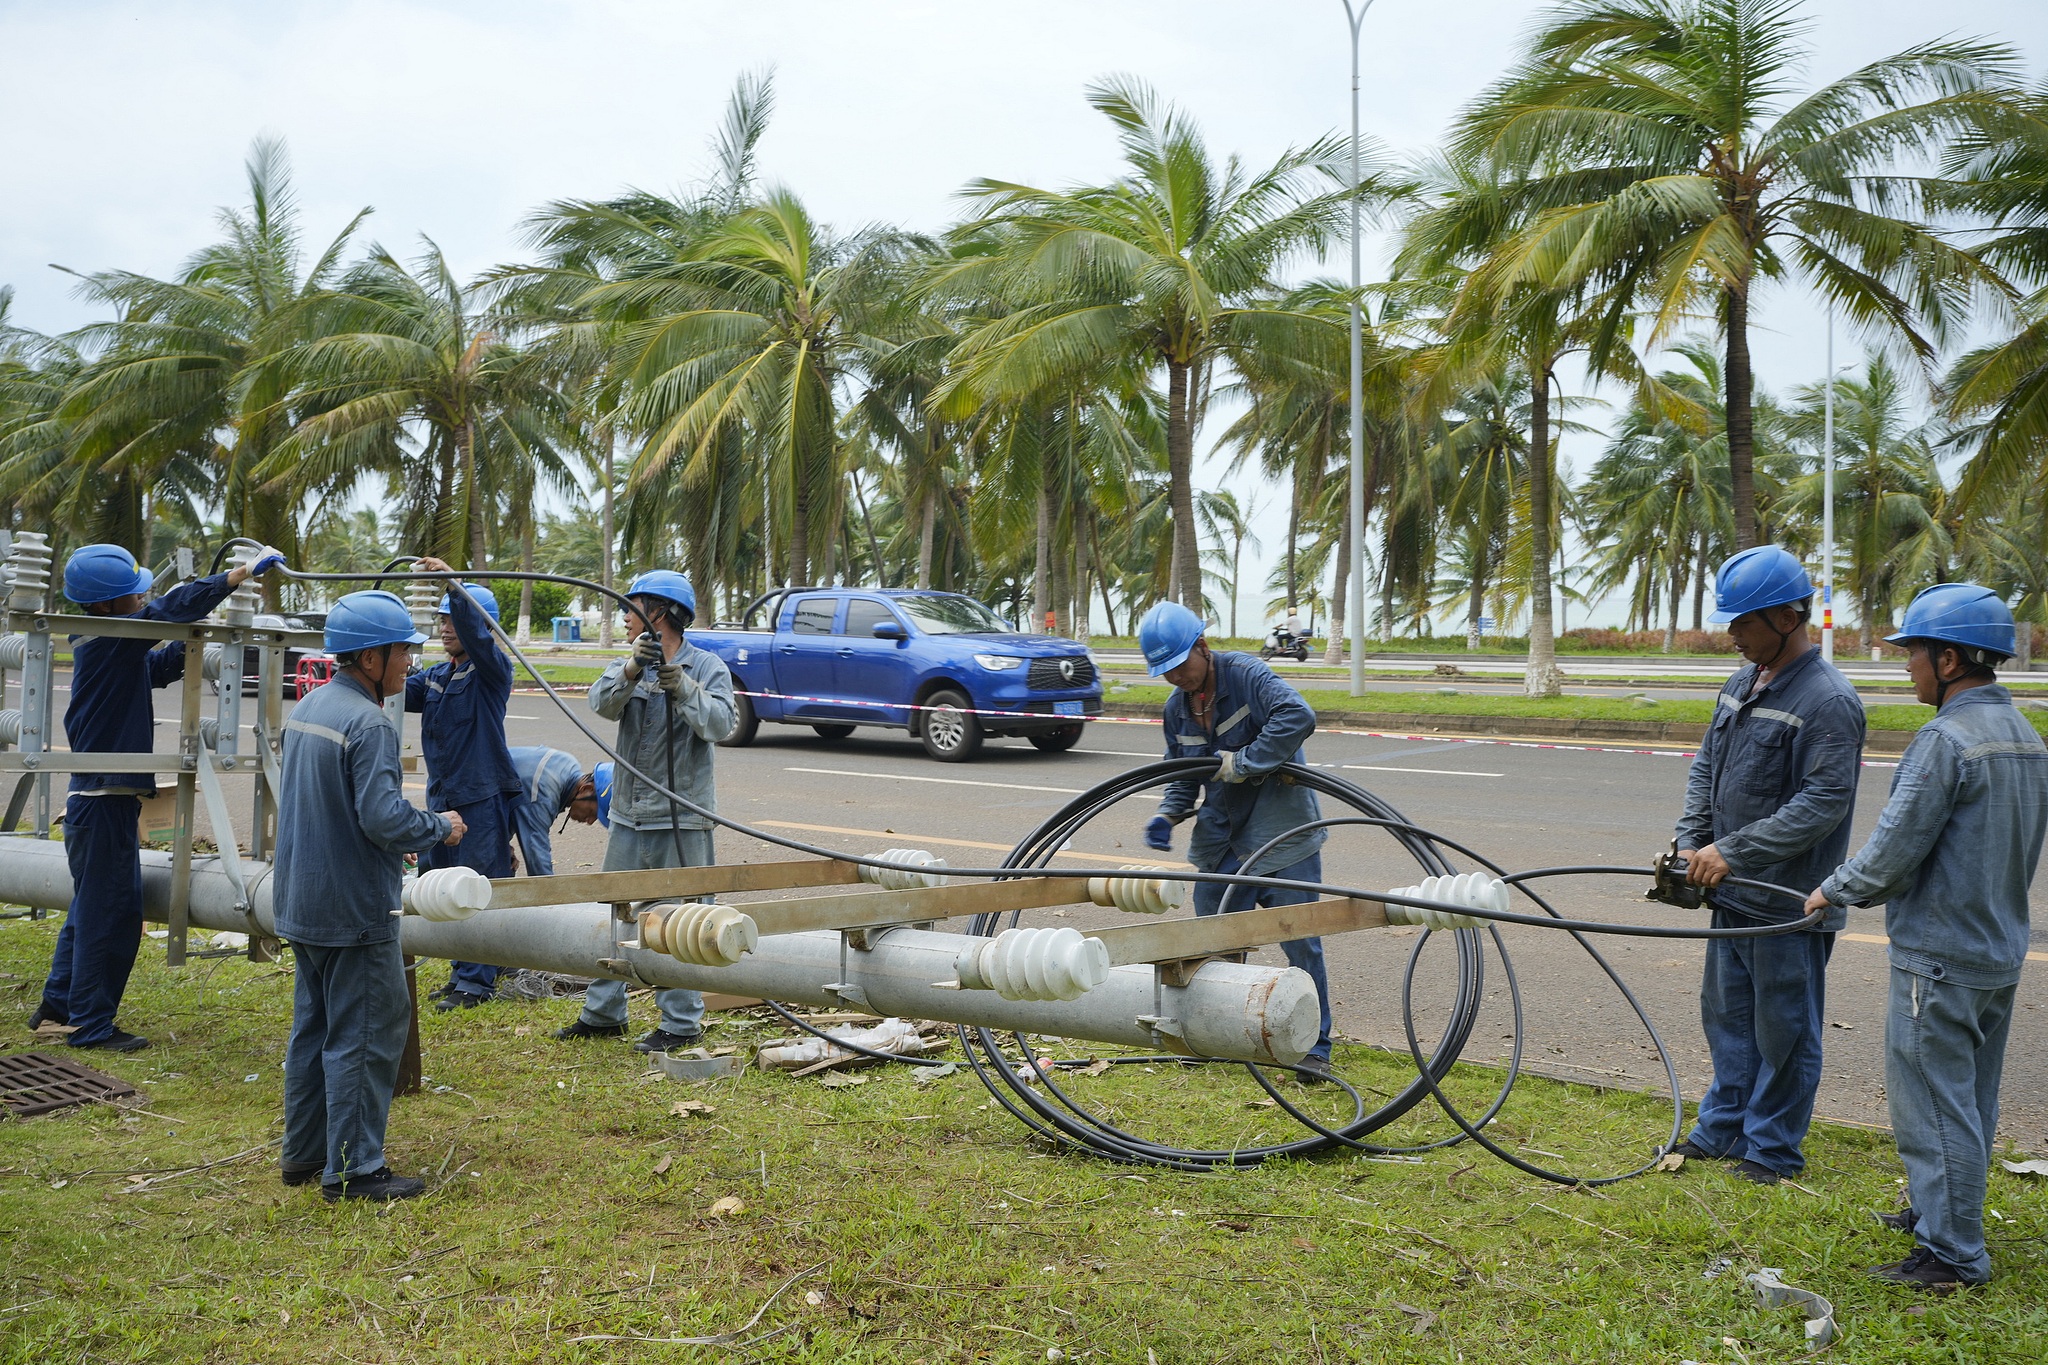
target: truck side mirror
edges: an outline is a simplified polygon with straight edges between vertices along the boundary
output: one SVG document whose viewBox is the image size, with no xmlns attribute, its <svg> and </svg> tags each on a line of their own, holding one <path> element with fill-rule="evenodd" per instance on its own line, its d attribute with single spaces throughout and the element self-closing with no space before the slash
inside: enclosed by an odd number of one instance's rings
<svg viewBox="0 0 2048 1365">
<path fill-rule="evenodd" d="M 892 620 L 875 622 L 871 633 L 876 638 L 893 640 L 900 643 L 907 640 L 905 629 L 900 623 Z"/>
</svg>

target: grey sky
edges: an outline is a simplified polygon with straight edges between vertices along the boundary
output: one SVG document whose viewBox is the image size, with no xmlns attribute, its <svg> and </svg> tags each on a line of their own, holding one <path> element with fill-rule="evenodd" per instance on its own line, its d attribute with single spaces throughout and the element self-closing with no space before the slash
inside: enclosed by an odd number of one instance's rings
<svg viewBox="0 0 2048 1365">
<path fill-rule="evenodd" d="M 321 243 L 363 204 L 376 206 L 365 233 L 406 255 L 426 232 L 468 273 L 517 256 L 516 222 L 549 198 L 606 195 L 627 184 L 667 190 L 705 173 L 705 144 L 737 72 L 775 66 L 779 110 L 761 152 L 764 176 L 797 189 L 818 216 L 847 229 L 873 220 L 936 229 L 958 212 L 957 189 L 976 175 L 1058 184 L 1114 174 L 1118 157 L 1106 123 L 1083 103 L 1082 86 L 1104 73 L 1133 73 L 1196 114 L 1216 148 L 1256 162 L 1346 124 L 1348 55 L 1338 1 L 1033 0 L 1029 3 L 777 0 L 585 0 L 581 3 L 360 0 L 337 3 L 67 2 L 0 4 L 0 50 L 10 58 L 0 97 L 6 211 L 0 214 L 0 284 L 15 285 L 17 323 L 57 331 L 89 319 L 51 263 L 165 274 L 211 237 L 214 209 L 243 199 L 241 161 L 252 137 L 265 132 L 288 139 L 309 237 Z M 1523 0 L 1378 0 L 1365 25 L 1364 127 L 1399 151 L 1432 143 L 1457 109 L 1505 66 L 1536 5 Z M 2031 0 L 1817 0 L 1809 6 L 1816 80 L 1941 34 L 1990 35 L 2018 45 L 2033 71 L 2048 57 L 2048 4 Z M 1819 376 L 1819 322 L 1804 299 L 1765 300 L 1755 341 L 1762 382 L 1782 390 Z M 1271 550 L 1280 527 L 1272 516 L 1260 528 Z"/>
</svg>

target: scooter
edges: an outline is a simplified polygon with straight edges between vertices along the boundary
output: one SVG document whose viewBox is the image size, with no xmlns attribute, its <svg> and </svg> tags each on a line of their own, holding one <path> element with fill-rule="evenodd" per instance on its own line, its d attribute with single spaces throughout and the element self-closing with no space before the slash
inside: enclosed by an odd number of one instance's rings
<svg viewBox="0 0 2048 1365">
<path fill-rule="evenodd" d="M 1306 636 L 1297 636 L 1283 628 L 1275 628 L 1268 635 L 1258 654 L 1262 660 L 1270 660 L 1276 657 L 1289 656 L 1300 662 L 1306 662 L 1309 657 L 1309 644 Z"/>
</svg>

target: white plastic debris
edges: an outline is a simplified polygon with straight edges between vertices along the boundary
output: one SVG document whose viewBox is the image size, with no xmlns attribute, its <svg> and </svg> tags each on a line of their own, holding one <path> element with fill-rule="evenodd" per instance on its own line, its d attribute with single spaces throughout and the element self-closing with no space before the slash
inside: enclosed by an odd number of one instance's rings
<svg viewBox="0 0 2048 1365">
<path fill-rule="evenodd" d="M 892 1016 L 867 1029 L 848 1025 L 826 1030 L 831 1038 L 876 1051 L 901 1055 L 920 1055 L 927 1045 L 914 1024 Z M 756 1059 L 762 1069 L 795 1070 L 833 1059 L 850 1058 L 859 1055 L 846 1048 L 837 1047 L 825 1039 L 808 1037 L 797 1043 L 761 1049 Z"/>
</svg>

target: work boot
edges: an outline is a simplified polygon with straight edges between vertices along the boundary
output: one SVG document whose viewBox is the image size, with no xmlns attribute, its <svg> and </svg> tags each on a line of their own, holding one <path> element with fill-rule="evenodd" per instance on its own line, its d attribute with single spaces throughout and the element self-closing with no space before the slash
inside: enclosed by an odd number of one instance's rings
<svg viewBox="0 0 2048 1365">
<path fill-rule="evenodd" d="M 658 1028 L 645 1035 L 633 1045 L 636 1051 L 649 1054 L 674 1052 L 698 1046 L 702 1039 L 702 1033 L 677 1034 Z"/>
<path fill-rule="evenodd" d="M 46 1002 L 40 1002 L 29 1017 L 28 1026 L 31 1031 L 39 1029 L 45 1022 L 68 1026 L 68 1016 L 57 1012 Z"/>
<path fill-rule="evenodd" d="M 132 1053 L 146 1049 L 151 1045 L 148 1039 L 122 1030 L 117 1027 L 105 1038 L 90 1042 L 70 1041 L 69 1046 L 81 1049 L 105 1050 L 122 1053 Z"/>
<path fill-rule="evenodd" d="M 1319 1085 L 1331 1082 L 1333 1078 L 1330 1058 L 1311 1056 L 1303 1058 L 1296 1066 L 1294 1074 L 1298 1083 L 1305 1086 Z"/>
<path fill-rule="evenodd" d="M 446 1012 L 458 1009 L 468 1009 L 478 1007 L 493 997 L 487 995 L 458 990 L 451 990 L 434 1004 L 434 1009 L 439 1012 Z"/>
<path fill-rule="evenodd" d="M 1717 1159 L 1715 1154 L 1708 1152 L 1687 1138 L 1670 1149 L 1667 1155 L 1676 1155 L 1688 1160 L 1699 1160 L 1703 1161 Z"/>
<path fill-rule="evenodd" d="M 323 1169 L 323 1163 L 315 1163 L 297 1165 L 290 1163 L 281 1163 L 280 1172 L 283 1185 L 297 1187 L 313 1183 L 319 1179 Z"/>
<path fill-rule="evenodd" d="M 578 1040 L 596 1038 L 616 1038 L 624 1036 L 629 1029 L 626 1023 L 611 1025 L 591 1024 L 579 1017 L 576 1021 L 555 1031 L 552 1036 L 561 1040 Z"/>
<path fill-rule="evenodd" d="M 1909 1235 L 1913 1233 L 1917 1223 L 1917 1213 L 1910 1206 L 1895 1212 L 1873 1212 L 1874 1219 L 1887 1229 Z"/>
<path fill-rule="evenodd" d="M 1779 1184 L 1782 1176 L 1775 1170 L 1753 1160 L 1745 1159 L 1735 1164 L 1732 1169 L 1733 1173 L 1741 1178 L 1757 1185 L 1769 1187 Z"/>
<path fill-rule="evenodd" d="M 386 1203 L 421 1196 L 427 1187 L 422 1179 L 397 1175 L 387 1167 L 368 1175 L 348 1176 L 340 1183 L 323 1185 L 323 1196 L 330 1204 L 347 1198 Z"/>
<path fill-rule="evenodd" d="M 1901 1262 L 1869 1268 L 1866 1273 L 1877 1280 L 1918 1288 L 1937 1293 L 1947 1293 L 1967 1286 L 1958 1269 L 1925 1247 L 1917 1248 Z"/>
</svg>

